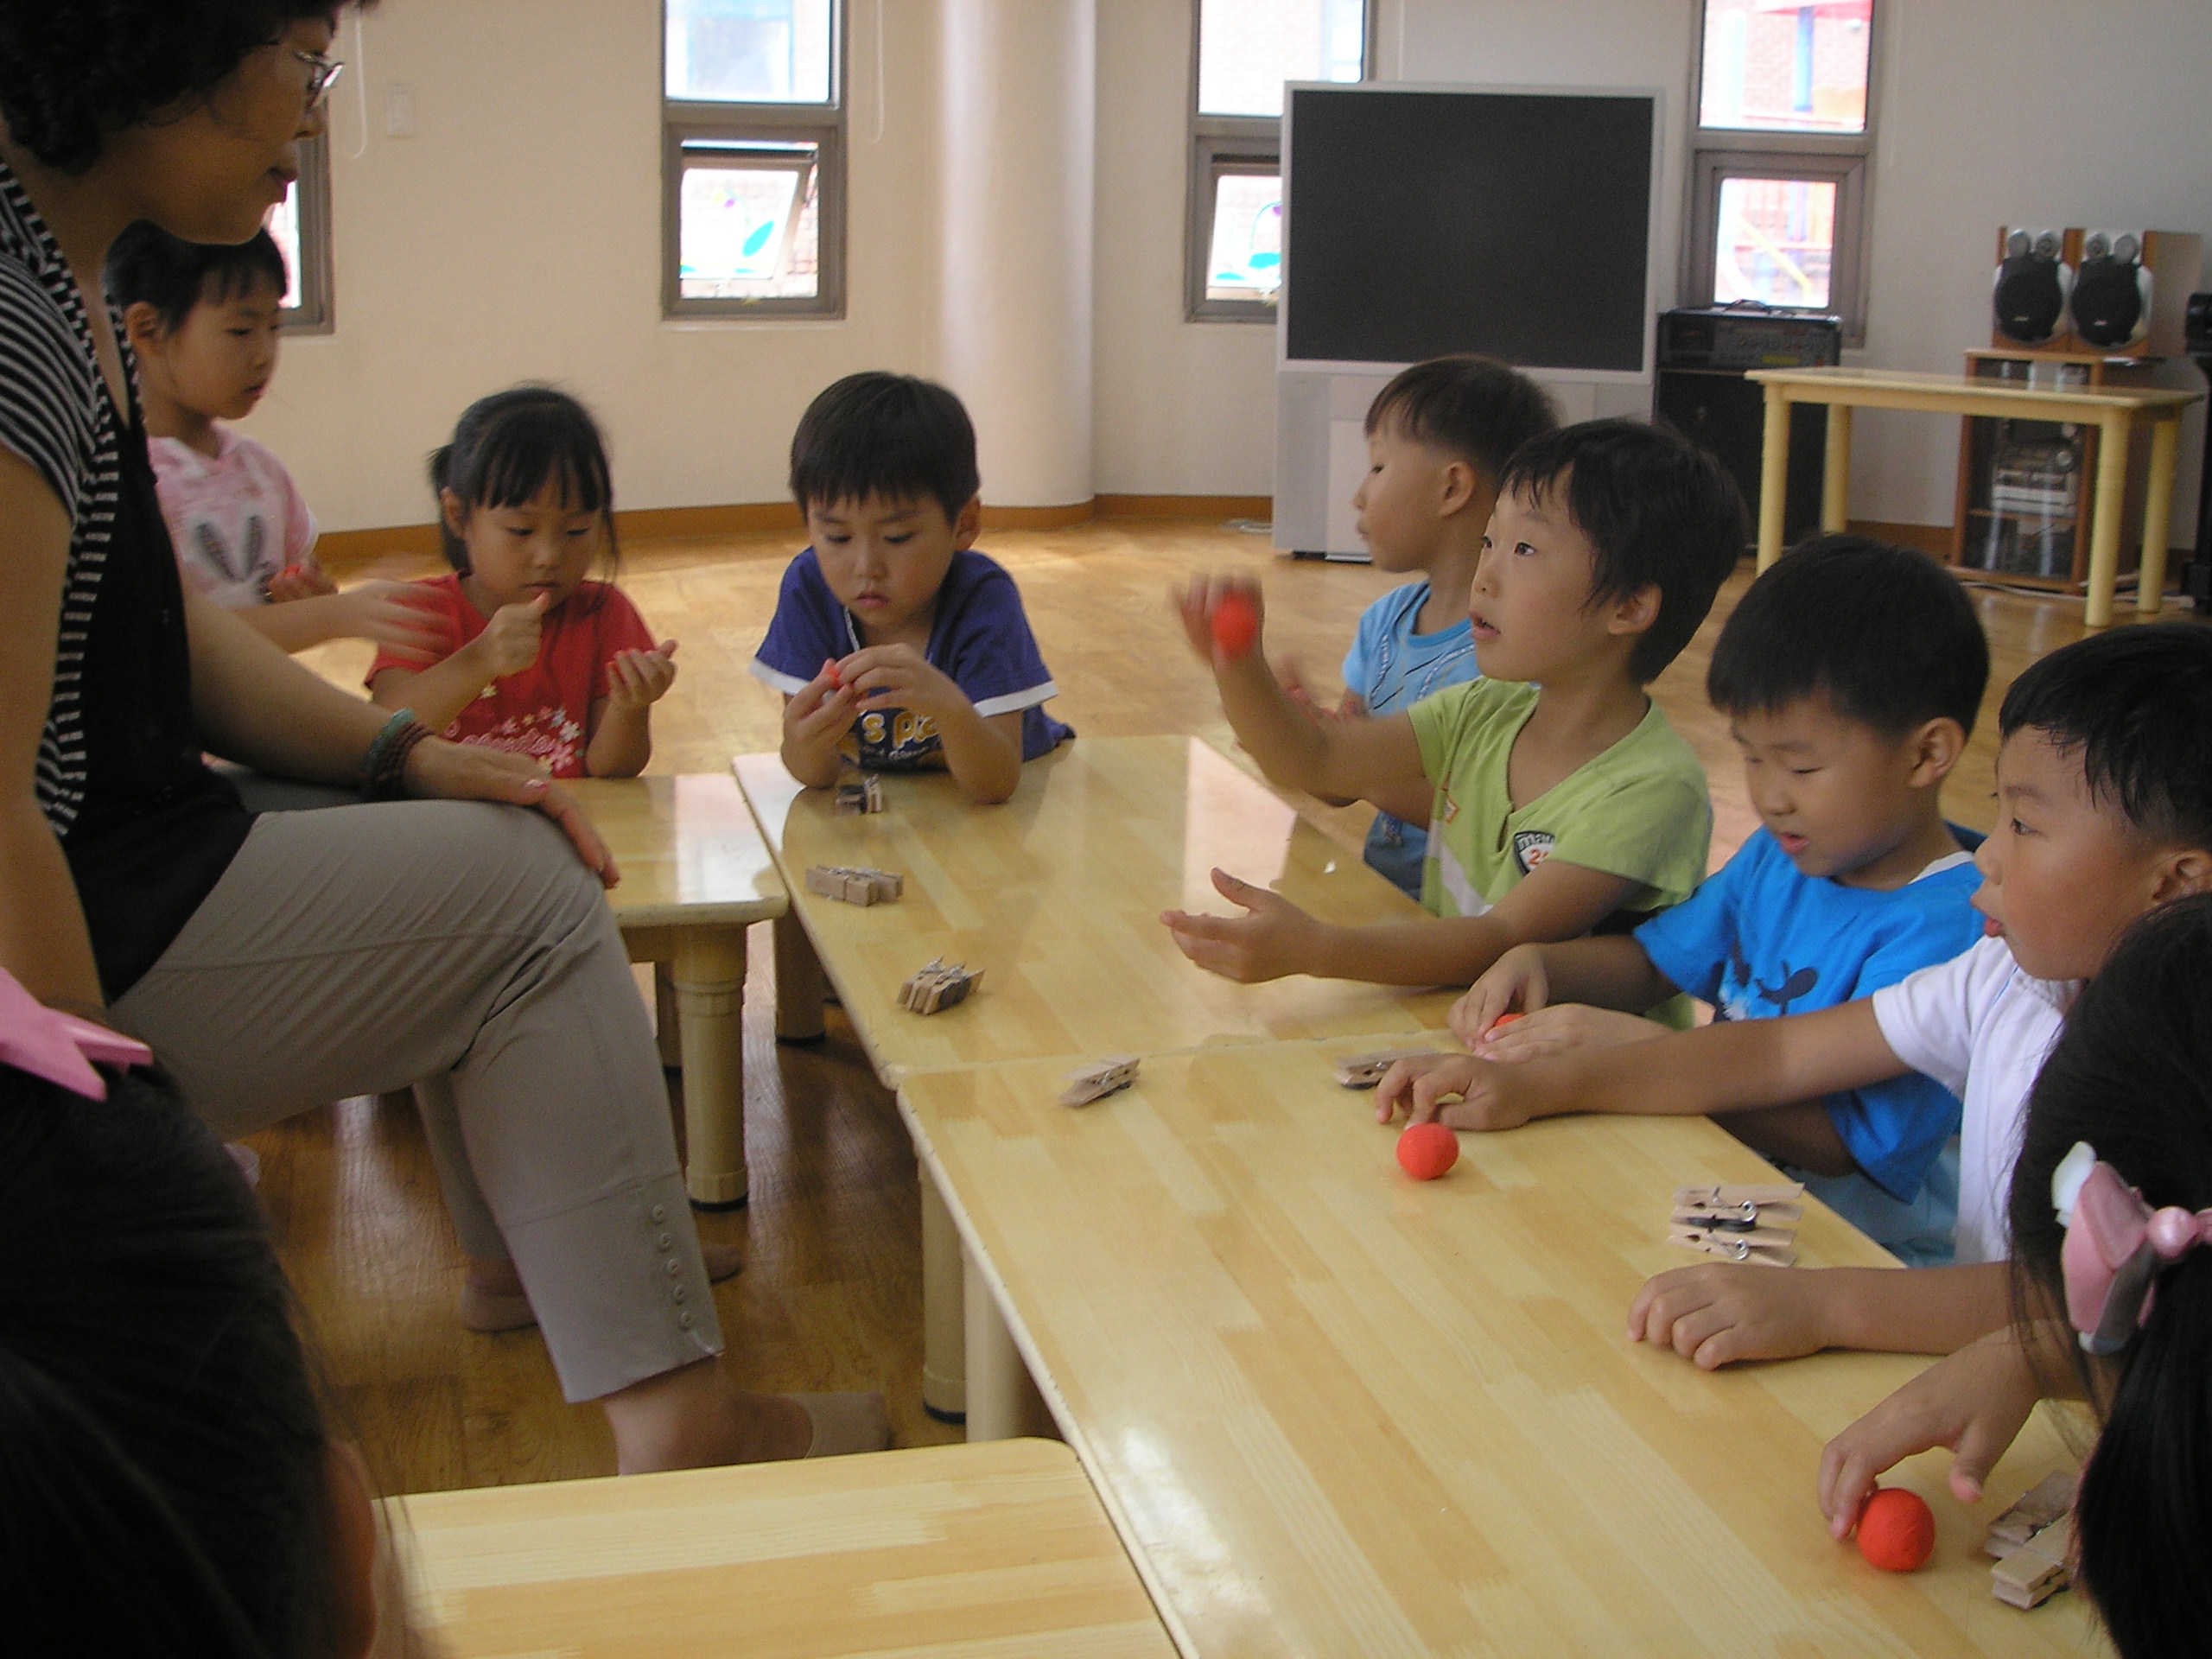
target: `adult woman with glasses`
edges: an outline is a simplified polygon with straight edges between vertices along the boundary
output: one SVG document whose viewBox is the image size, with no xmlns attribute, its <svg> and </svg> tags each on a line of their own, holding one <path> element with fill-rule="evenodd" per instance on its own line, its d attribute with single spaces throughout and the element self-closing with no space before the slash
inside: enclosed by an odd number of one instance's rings
<svg viewBox="0 0 2212 1659">
<path fill-rule="evenodd" d="M 448 743 L 331 687 L 181 586 L 158 508 L 124 351 L 99 285 L 105 250 L 128 223 L 146 217 L 187 240 L 240 242 L 253 233 L 296 177 L 300 143 L 321 132 L 337 7 L 305 0 L 0 0 L 0 569 L 12 621 L 0 637 L 0 963 L 45 1002 L 94 1010 L 148 1042 L 210 1127 L 232 1138 L 329 1099 L 418 1082 L 463 1243 L 487 1273 L 512 1260 L 569 1398 L 604 1403 L 625 1471 L 874 1448 L 887 1438 L 878 1395 L 762 1396 L 740 1389 L 728 1363 L 678 1170 L 657 1053 L 601 883 L 618 879 L 606 849 L 569 799 L 523 758 Z M 200 759 L 203 749 L 285 779 L 365 787 L 376 804 L 253 816 Z"/>
</svg>

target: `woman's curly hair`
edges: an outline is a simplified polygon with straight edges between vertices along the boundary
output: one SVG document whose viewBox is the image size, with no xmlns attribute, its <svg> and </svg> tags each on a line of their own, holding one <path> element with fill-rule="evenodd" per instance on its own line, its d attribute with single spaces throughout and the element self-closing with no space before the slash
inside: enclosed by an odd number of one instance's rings
<svg viewBox="0 0 2212 1659">
<path fill-rule="evenodd" d="M 0 0 L 0 111 L 12 137 L 46 165 L 72 175 L 83 174 L 98 161 L 108 136 L 205 93 L 223 80 L 250 52 L 280 37 L 291 22 L 302 18 L 334 18 L 346 0 Z"/>
</svg>

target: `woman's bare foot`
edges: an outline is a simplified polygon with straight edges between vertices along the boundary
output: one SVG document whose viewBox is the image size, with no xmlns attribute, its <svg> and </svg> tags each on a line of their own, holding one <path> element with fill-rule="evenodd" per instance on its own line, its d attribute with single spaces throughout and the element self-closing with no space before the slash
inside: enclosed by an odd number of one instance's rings
<svg viewBox="0 0 2212 1659">
<path fill-rule="evenodd" d="M 459 1317 L 464 1327 L 480 1333 L 497 1333 L 531 1327 L 537 1322 L 513 1263 L 508 1260 L 470 1257 L 459 1303 Z M 735 1247 L 701 1241 L 701 1250 L 709 1281 L 717 1283 L 741 1272 L 743 1259 Z"/>
<path fill-rule="evenodd" d="M 824 1408 L 822 1397 L 762 1395 L 739 1387 L 721 1360 L 710 1358 L 645 1380 L 601 1401 L 616 1438 L 619 1469 L 622 1473 L 796 1459 L 815 1453 L 879 1449 L 888 1441 L 880 1395 L 826 1396 L 842 1404 Z M 840 1443 L 817 1446 L 817 1411 L 820 1421 Z"/>
</svg>

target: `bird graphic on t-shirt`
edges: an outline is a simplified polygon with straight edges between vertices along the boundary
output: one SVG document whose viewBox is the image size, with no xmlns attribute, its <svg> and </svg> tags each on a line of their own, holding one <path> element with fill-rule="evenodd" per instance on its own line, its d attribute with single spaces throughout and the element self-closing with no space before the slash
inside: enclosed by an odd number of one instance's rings
<svg viewBox="0 0 2212 1659">
<path fill-rule="evenodd" d="M 1818 969 L 1808 966 L 1791 972 L 1785 960 L 1782 965 L 1784 978 L 1778 987 L 1770 988 L 1762 983 L 1755 985 L 1760 999 L 1774 1006 L 1778 1014 L 1787 1014 L 1789 1004 L 1810 992 L 1818 982 Z"/>
</svg>

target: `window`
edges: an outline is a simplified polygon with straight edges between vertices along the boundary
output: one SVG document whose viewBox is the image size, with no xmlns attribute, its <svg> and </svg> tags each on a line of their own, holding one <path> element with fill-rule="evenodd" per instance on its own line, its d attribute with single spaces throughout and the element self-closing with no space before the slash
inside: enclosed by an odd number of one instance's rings
<svg viewBox="0 0 2212 1659">
<path fill-rule="evenodd" d="M 842 0 L 664 0 L 664 314 L 668 316 L 842 317 L 844 314 L 845 159 Z"/>
<path fill-rule="evenodd" d="M 1372 0 L 1196 0 L 1194 21 L 1191 169 L 1186 231 L 1186 315 L 1192 320 L 1274 321 L 1281 270 L 1281 117 L 1286 81 L 1356 82 L 1364 78 L 1372 34 Z"/>
<path fill-rule="evenodd" d="M 1704 0 L 1697 103 L 1699 119 L 1691 171 L 1692 228 L 1687 241 L 1685 304 L 1747 302 L 1834 312 L 1842 317 L 1847 344 L 1864 340 L 1867 177 L 1873 142 L 1873 0 L 1827 0 L 1803 6 L 1783 0 Z"/>
<path fill-rule="evenodd" d="M 302 144 L 300 178 L 267 217 L 267 227 L 283 256 L 289 278 L 279 319 L 288 333 L 327 334 L 334 330 L 327 137 L 319 137 Z"/>
</svg>

